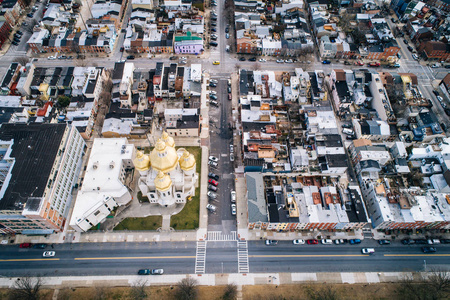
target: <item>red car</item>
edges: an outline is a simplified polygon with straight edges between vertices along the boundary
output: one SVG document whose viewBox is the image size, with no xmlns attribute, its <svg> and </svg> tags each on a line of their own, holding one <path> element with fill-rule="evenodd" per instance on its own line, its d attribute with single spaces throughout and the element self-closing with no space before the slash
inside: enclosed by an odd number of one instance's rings
<svg viewBox="0 0 450 300">
<path fill-rule="evenodd" d="M 369 66 L 372 67 L 379 67 L 380 65 L 381 64 L 376 62 L 373 62 L 369 63 Z"/>
<path fill-rule="evenodd" d="M 208 183 L 215 186 L 218 186 L 218 182 L 212 179 L 210 179 L 209 178 Z"/>
<path fill-rule="evenodd" d="M 19 248 L 31 248 L 32 246 L 32 244 L 30 243 L 21 243 L 19 246 Z"/>
<path fill-rule="evenodd" d="M 355 64 L 356 65 L 363 66 L 364 64 L 364 63 L 360 61 L 356 61 Z"/>
<path fill-rule="evenodd" d="M 309 244 L 317 244 L 320 242 L 316 239 L 311 239 L 306 241 L 308 245 Z"/>
</svg>

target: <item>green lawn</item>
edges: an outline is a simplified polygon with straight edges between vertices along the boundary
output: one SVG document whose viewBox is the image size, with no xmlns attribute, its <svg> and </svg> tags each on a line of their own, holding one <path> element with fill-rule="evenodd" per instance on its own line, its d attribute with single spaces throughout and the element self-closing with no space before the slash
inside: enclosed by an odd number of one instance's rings
<svg viewBox="0 0 450 300">
<path fill-rule="evenodd" d="M 113 230 L 155 230 L 160 227 L 162 226 L 162 216 L 147 216 L 149 217 L 141 218 L 127 218 L 117 225 Z"/>
<path fill-rule="evenodd" d="M 197 229 L 199 225 L 199 214 L 200 196 L 199 198 L 200 191 L 201 173 L 200 175 L 201 167 L 201 161 L 202 149 L 199 147 L 176 147 L 179 148 L 184 148 L 192 154 L 193 154 L 196 161 L 196 171 L 199 177 L 198 180 L 199 184 L 195 191 L 195 195 L 191 201 L 187 202 L 185 206 L 182 211 L 178 214 L 171 216 L 171 224 L 170 226 L 176 230 L 190 230 Z"/>
</svg>

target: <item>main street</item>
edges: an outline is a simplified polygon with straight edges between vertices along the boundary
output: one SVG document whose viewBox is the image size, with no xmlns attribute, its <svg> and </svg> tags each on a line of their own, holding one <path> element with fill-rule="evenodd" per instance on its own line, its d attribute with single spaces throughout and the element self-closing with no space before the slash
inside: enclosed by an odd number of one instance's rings
<svg viewBox="0 0 450 300">
<path fill-rule="evenodd" d="M 0 276 L 22 276 L 26 275 L 61 276 L 115 275 L 124 274 L 135 275 L 140 268 L 163 268 L 166 274 L 193 274 L 196 258 L 196 242 L 150 242 L 148 243 L 116 243 L 62 244 L 54 245 L 54 249 L 45 249 L 57 251 L 54 258 L 42 258 L 43 250 L 33 249 L 20 249 L 17 245 L 0 247 Z M 263 241 L 249 241 L 248 251 L 249 269 L 251 273 L 286 272 L 382 272 L 423 271 L 426 263 L 428 268 L 437 267 L 450 268 L 450 245 L 436 245 L 437 253 L 431 254 L 422 254 L 421 245 L 406 246 L 396 242 L 390 245 L 380 246 L 373 240 L 367 240 L 359 245 L 293 245 L 291 241 L 279 241 L 277 246 L 266 246 Z M 221 242 L 208 242 L 206 257 L 206 273 L 238 273 L 238 259 L 236 249 L 236 241 L 223 241 Z M 372 255 L 362 255 L 360 249 L 364 247 L 374 247 L 376 252 Z"/>
</svg>

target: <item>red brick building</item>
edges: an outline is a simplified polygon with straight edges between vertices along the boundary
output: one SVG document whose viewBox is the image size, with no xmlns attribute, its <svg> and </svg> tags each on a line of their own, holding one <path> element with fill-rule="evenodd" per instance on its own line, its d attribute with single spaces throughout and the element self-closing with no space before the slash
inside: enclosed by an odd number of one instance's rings
<svg viewBox="0 0 450 300">
<path fill-rule="evenodd" d="M 246 54 L 256 54 L 257 50 L 257 46 L 256 41 L 248 38 L 242 38 L 237 40 L 237 53 Z"/>
<path fill-rule="evenodd" d="M 0 24 L 0 49 L 8 38 L 12 28 L 11 27 L 8 22 L 4 21 L 1 21 Z"/>
<path fill-rule="evenodd" d="M 418 49 L 424 59 L 427 60 L 445 61 L 450 60 L 450 45 L 442 42 L 436 41 L 428 41 L 421 44 Z"/>
</svg>

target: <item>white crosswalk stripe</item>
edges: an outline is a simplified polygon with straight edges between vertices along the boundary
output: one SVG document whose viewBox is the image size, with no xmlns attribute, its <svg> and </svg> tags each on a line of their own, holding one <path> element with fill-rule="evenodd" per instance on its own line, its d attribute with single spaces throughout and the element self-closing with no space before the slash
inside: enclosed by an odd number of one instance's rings
<svg viewBox="0 0 450 300">
<path fill-rule="evenodd" d="M 207 242 L 205 241 L 197 241 L 196 255 L 195 270 L 195 274 L 204 274 L 205 272 L 206 254 L 206 250 Z"/>
<path fill-rule="evenodd" d="M 237 236 L 236 231 L 232 231 L 228 234 L 224 234 L 220 231 L 208 231 L 207 236 L 207 240 L 210 241 L 233 241 L 237 240 Z"/>
<path fill-rule="evenodd" d="M 249 269 L 248 250 L 248 246 L 247 241 L 238 241 L 238 247 L 237 251 L 238 257 L 238 273 L 249 273 Z"/>
</svg>

